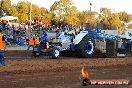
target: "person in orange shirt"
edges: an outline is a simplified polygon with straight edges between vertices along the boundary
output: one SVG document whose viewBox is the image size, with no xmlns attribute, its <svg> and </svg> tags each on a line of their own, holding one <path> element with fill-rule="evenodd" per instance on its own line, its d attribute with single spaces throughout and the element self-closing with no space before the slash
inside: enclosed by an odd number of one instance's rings
<svg viewBox="0 0 132 88">
<path fill-rule="evenodd" d="M 27 49 L 28 50 L 31 48 L 29 47 L 34 47 L 35 41 L 35 40 L 32 34 L 31 35 L 29 41 L 29 45 Z"/>
<path fill-rule="evenodd" d="M 5 65 L 5 61 L 4 54 L 5 48 L 5 44 L 4 40 L 5 40 L 3 36 L 2 35 L 2 30 L 0 30 L 0 62 L 4 67 Z"/>
<path fill-rule="evenodd" d="M 41 51 L 42 46 L 41 48 L 40 41 L 40 39 L 38 35 L 36 35 L 35 40 L 35 44 L 39 51 L 40 49 Z"/>
<path fill-rule="evenodd" d="M 35 41 L 35 45 L 39 45 L 40 44 L 40 40 L 39 36 L 36 36 Z"/>
</svg>

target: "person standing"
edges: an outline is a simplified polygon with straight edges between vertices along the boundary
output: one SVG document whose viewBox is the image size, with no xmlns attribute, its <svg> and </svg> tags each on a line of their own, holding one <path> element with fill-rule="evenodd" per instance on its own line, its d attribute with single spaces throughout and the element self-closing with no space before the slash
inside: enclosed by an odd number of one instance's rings
<svg viewBox="0 0 132 88">
<path fill-rule="evenodd" d="M 37 34 L 34 41 L 34 42 L 38 49 L 39 51 L 41 49 L 40 40 L 39 36 Z"/>
<path fill-rule="evenodd" d="M 31 35 L 29 41 L 29 45 L 27 49 L 28 50 L 31 48 L 29 47 L 34 47 L 35 40 L 32 34 Z"/>
<path fill-rule="evenodd" d="M 3 35 L 2 34 L 2 30 L 0 30 L 0 61 L 1 65 L 5 66 L 5 60 L 4 56 L 5 46 L 5 41 L 4 43 L 5 40 Z"/>
</svg>

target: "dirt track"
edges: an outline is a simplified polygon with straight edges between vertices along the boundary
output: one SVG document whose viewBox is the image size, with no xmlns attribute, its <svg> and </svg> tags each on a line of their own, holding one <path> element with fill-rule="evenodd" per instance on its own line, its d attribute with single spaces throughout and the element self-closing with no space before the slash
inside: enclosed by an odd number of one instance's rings
<svg viewBox="0 0 132 88">
<path fill-rule="evenodd" d="M 11 73 L 15 74 L 20 73 L 18 74 L 23 73 L 30 73 L 45 72 L 49 71 L 50 72 L 67 71 L 71 71 L 75 70 L 80 69 L 83 67 L 99 67 L 106 66 L 104 67 L 109 66 L 122 65 L 126 66 L 124 65 L 131 65 L 132 63 L 132 59 L 130 58 L 97 58 L 99 59 L 95 58 L 94 59 L 90 58 L 92 59 L 76 58 L 71 58 L 55 59 L 46 59 L 34 58 L 32 59 L 7 59 L 6 64 L 8 64 L 4 67 L 0 67 L 0 73 L 6 74 L 7 72 L 8 74 Z"/>
<path fill-rule="evenodd" d="M 6 64 L 8 64 L 4 67 L 0 67 L 0 88 L 86 88 L 88 87 L 83 87 L 81 86 L 79 78 L 81 73 L 80 72 L 82 67 L 84 66 L 89 72 L 91 80 L 92 79 L 127 79 L 132 80 L 132 59 L 130 58 L 96 58 L 92 59 L 76 58 L 67 58 L 63 57 L 63 58 L 57 60 L 49 59 L 40 59 L 36 58 L 30 59 L 11 59 L 13 58 L 7 59 Z M 87 88 L 132 88 L 132 85 L 115 86 L 113 85 L 111 86 L 90 86 Z"/>
<path fill-rule="evenodd" d="M 21 74 L 5 74 L 1 75 L 0 80 L 0 88 L 132 88 L 132 85 L 111 85 L 103 86 L 97 85 L 95 86 L 93 85 L 86 87 L 81 86 L 79 76 L 80 78 L 80 70 L 82 69 L 78 69 L 74 71 L 60 72 L 45 72 L 35 73 L 31 73 L 25 74 L 27 73 Z M 127 79 L 132 80 L 132 66 L 115 66 L 113 67 L 107 67 L 91 68 L 87 68 L 88 72 L 89 70 L 90 78 L 93 79 Z"/>
</svg>

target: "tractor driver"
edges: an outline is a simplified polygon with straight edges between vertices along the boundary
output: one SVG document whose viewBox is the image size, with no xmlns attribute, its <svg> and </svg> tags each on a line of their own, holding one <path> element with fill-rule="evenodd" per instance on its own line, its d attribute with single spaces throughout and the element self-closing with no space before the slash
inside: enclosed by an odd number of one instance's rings
<svg viewBox="0 0 132 88">
<path fill-rule="evenodd" d="M 43 34 L 40 40 L 41 40 L 41 44 L 45 44 L 47 39 L 47 35 L 46 31 L 43 31 Z"/>
</svg>

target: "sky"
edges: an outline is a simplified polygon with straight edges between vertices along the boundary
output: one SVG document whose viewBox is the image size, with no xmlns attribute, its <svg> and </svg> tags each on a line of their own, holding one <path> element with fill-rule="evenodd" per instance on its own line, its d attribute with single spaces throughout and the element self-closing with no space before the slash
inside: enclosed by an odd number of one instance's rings
<svg viewBox="0 0 132 88">
<path fill-rule="evenodd" d="M 75 5 L 79 11 L 88 10 L 90 10 L 90 3 L 92 3 L 91 10 L 93 11 L 100 12 L 100 8 L 104 7 L 109 8 L 114 12 L 117 12 L 124 11 L 130 14 L 132 14 L 132 0 L 73 0 L 75 4 Z M 37 4 L 38 6 L 47 8 L 49 10 L 51 5 L 56 1 L 60 1 L 58 0 L 32 0 L 33 4 Z M 15 3 L 16 4 L 19 0 L 11 0 L 13 2 L 11 3 Z M 24 0 L 25 1 L 32 1 L 30 0 Z M 21 2 L 22 0 L 20 0 Z"/>
</svg>

